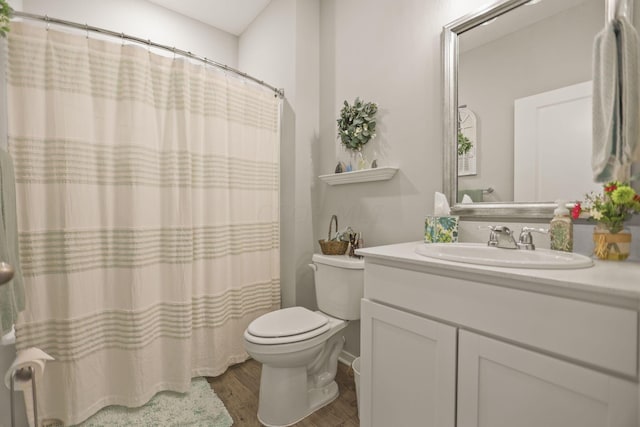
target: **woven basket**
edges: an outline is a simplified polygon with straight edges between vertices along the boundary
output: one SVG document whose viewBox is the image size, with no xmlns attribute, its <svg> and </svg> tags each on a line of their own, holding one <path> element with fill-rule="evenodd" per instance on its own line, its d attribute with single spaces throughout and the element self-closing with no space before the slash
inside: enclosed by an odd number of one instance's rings
<svg viewBox="0 0 640 427">
<path fill-rule="evenodd" d="M 319 240 L 320 245 L 322 253 L 326 255 L 343 255 L 346 253 L 348 246 L 348 242 L 340 241 L 331 241 Z"/>
<path fill-rule="evenodd" d="M 328 255 L 343 255 L 346 253 L 348 246 L 349 242 L 335 240 L 331 240 L 331 228 L 334 221 L 335 221 L 335 225 L 336 233 L 338 230 L 338 223 L 337 216 L 333 215 L 330 221 L 328 235 L 328 240 L 319 240 L 320 247 L 323 254 Z"/>
</svg>

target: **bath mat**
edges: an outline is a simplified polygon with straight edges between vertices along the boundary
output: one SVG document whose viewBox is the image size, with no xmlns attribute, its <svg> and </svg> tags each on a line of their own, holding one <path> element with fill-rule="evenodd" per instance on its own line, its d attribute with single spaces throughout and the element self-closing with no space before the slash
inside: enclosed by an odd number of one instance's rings
<svg viewBox="0 0 640 427">
<path fill-rule="evenodd" d="M 214 392 L 205 378 L 199 377 L 192 380 L 190 391 L 185 394 L 168 391 L 158 393 L 144 406 L 137 408 L 129 408 L 121 406 L 110 406 L 103 409 L 75 427 L 108 427 L 157 426 L 184 426 L 207 427 L 228 427 L 232 425 L 233 421 L 223 403 Z"/>
</svg>

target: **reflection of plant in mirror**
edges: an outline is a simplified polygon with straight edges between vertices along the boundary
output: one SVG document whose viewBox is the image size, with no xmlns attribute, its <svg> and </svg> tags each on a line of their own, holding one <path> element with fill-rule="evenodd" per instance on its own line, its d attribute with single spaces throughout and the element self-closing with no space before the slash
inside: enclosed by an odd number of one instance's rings
<svg viewBox="0 0 640 427">
<path fill-rule="evenodd" d="M 10 27 L 10 19 L 12 15 L 13 11 L 9 5 L 6 0 L 0 0 L 0 37 L 5 37 Z"/>
<path fill-rule="evenodd" d="M 375 115 L 377 111 L 378 107 L 376 103 L 370 102 L 364 103 L 357 97 L 351 107 L 347 101 L 344 101 L 344 105 L 340 112 L 340 116 L 337 121 L 338 127 L 338 135 L 343 145 L 348 149 L 354 151 L 360 151 L 368 141 L 376 136 L 375 130 L 376 126 Z"/>
<path fill-rule="evenodd" d="M 466 136 L 461 133 L 463 132 L 458 131 L 457 142 L 457 147 L 458 155 L 461 156 L 465 154 L 471 149 L 473 144 L 471 142 Z"/>
</svg>

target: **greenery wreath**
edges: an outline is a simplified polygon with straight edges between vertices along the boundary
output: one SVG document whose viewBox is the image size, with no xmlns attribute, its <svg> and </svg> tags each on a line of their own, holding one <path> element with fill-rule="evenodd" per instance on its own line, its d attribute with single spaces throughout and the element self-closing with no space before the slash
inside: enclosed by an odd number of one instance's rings
<svg viewBox="0 0 640 427">
<path fill-rule="evenodd" d="M 378 109 L 377 103 L 372 102 L 364 102 L 357 98 L 351 106 L 345 99 L 344 104 L 340 112 L 340 116 L 337 120 L 338 128 L 338 136 L 342 144 L 348 149 L 354 151 L 361 151 L 362 147 L 369 142 L 368 141 L 376 136 L 375 130 L 376 126 L 375 115 Z"/>
</svg>

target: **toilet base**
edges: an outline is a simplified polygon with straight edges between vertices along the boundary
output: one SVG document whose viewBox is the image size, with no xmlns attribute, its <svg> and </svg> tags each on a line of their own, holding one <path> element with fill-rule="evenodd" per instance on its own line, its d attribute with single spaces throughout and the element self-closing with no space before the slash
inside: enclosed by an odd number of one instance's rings
<svg viewBox="0 0 640 427">
<path fill-rule="evenodd" d="M 338 385 L 334 382 L 337 369 L 338 357 L 343 347 L 345 339 L 342 332 L 348 323 L 342 320 L 330 318 L 331 326 L 329 331 L 308 340 L 279 345 L 270 345 L 256 344 L 245 339 L 245 349 L 253 358 L 262 363 L 258 411 L 258 420 L 267 427 L 283 427 L 292 425 L 308 416 L 318 409 L 332 402 L 339 394 Z"/>
<path fill-rule="evenodd" d="M 272 380 L 276 377 L 282 378 L 281 373 L 275 374 L 271 371 L 275 369 L 263 366 L 259 407 L 257 416 L 259 421 L 266 427 L 283 427 L 292 425 L 300 421 L 319 409 L 333 402 L 339 395 L 339 390 L 336 382 L 332 381 L 324 387 L 308 389 L 306 395 L 291 391 L 300 389 L 290 386 L 294 383 L 304 380 L 304 386 L 306 390 L 307 372 L 305 368 L 297 369 L 288 368 L 288 378 L 286 390 L 278 387 L 274 390 Z M 271 384 L 269 394 L 263 393 L 262 384 Z M 300 371 L 295 373 L 291 371 Z"/>
</svg>

